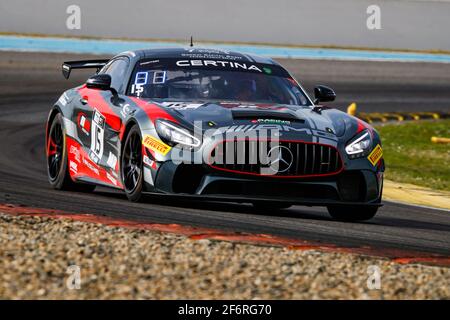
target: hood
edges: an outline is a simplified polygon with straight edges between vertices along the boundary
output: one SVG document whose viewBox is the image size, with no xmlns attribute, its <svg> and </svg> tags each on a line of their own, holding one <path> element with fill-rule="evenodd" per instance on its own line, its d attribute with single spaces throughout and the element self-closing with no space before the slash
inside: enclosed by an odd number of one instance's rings
<svg viewBox="0 0 450 320">
<path fill-rule="evenodd" d="M 197 121 L 202 121 L 204 128 L 216 127 L 245 126 L 254 126 L 259 125 L 272 126 L 277 125 L 281 130 L 286 129 L 286 131 L 305 128 L 330 134 L 339 137 L 343 136 L 345 132 L 348 115 L 338 110 L 330 109 L 324 109 L 320 111 L 313 111 L 311 107 L 270 104 L 252 104 L 220 102 L 194 103 L 170 102 L 165 102 L 160 104 L 164 108 L 168 109 L 174 113 L 180 118 L 192 124 Z"/>
</svg>

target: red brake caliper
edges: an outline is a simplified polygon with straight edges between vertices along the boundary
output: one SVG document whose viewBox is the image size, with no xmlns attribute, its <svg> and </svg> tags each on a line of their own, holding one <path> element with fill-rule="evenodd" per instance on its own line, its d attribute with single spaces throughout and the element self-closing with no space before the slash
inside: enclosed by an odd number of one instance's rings
<svg viewBox="0 0 450 320">
<path fill-rule="evenodd" d="M 47 147 L 47 155 L 50 156 L 54 155 L 56 152 L 56 144 L 54 143 L 52 138 L 50 134 Z"/>
</svg>

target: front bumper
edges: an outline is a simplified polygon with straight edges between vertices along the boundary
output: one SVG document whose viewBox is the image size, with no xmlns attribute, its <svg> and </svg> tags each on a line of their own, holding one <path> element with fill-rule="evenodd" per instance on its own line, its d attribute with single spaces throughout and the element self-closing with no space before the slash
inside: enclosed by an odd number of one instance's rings
<svg viewBox="0 0 450 320">
<path fill-rule="evenodd" d="M 187 198 L 201 198 L 214 201 L 250 202 L 261 201 L 278 201 L 315 206 L 340 205 L 380 205 L 382 189 L 382 176 L 371 170 L 348 170 L 332 176 L 309 178 L 287 179 L 276 179 L 272 177 L 251 177 L 243 175 L 224 173 L 209 169 L 201 165 L 177 165 L 169 161 L 162 164 L 159 169 L 153 186 L 146 185 L 146 191 L 150 193 L 162 193 Z"/>
</svg>

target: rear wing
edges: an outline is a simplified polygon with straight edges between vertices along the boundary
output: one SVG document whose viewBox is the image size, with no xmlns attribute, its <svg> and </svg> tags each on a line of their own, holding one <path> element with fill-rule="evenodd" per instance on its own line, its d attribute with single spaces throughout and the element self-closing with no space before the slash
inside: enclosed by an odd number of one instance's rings
<svg viewBox="0 0 450 320">
<path fill-rule="evenodd" d="M 62 73 L 65 78 L 68 79 L 70 75 L 72 69 L 96 68 L 98 72 L 98 70 L 99 70 L 109 62 L 109 59 L 99 59 L 97 60 L 72 61 L 64 62 L 62 65 Z"/>
</svg>

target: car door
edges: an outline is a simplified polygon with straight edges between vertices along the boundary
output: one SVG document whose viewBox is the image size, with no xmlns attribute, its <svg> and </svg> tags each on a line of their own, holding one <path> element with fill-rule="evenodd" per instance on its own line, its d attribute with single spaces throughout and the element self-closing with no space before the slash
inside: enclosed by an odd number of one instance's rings
<svg viewBox="0 0 450 320">
<path fill-rule="evenodd" d="M 120 107 L 113 104 L 112 99 L 112 93 L 108 90 L 91 89 L 84 86 L 79 89 L 79 102 L 75 108 L 73 116 L 73 121 L 77 123 L 78 136 L 81 143 L 82 153 L 84 156 L 82 160 L 82 172 L 84 176 L 78 178 L 82 180 L 94 180 L 98 183 L 117 187 L 121 187 L 119 176 L 119 169 L 120 143 L 119 134 L 122 123 L 120 112 Z M 119 57 L 109 62 L 99 73 L 109 74 L 111 77 L 111 87 L 120 93 L 123 92 L 124 78 L 129 66 L 128 58 L 124 57 Z"/>
</svg>

